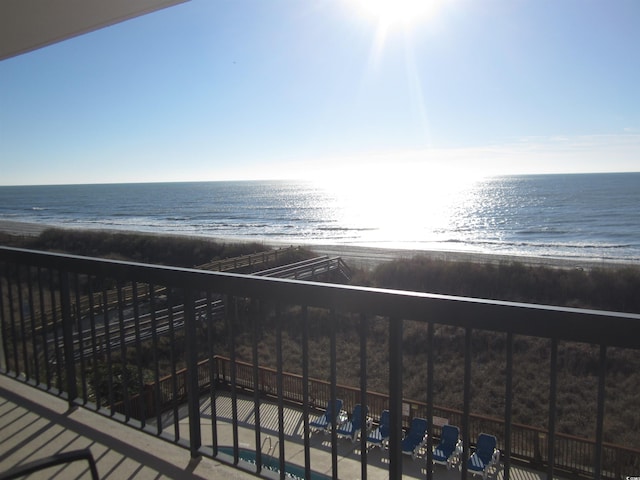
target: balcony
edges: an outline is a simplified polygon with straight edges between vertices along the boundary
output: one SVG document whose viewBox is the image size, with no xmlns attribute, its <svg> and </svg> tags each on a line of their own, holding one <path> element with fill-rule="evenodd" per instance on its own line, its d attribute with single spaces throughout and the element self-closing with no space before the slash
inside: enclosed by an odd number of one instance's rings
<svg viewBox="0 0 640 480">
<path fill-rule="evenodd" d="M 157 439 L 167 440 L 187 450 L 191 457 L 234 467 L 233 473 L 254 472 L 268 476 L 273 462 L 283 478 L 290 462 L 304 479 L 319 473 L 332 478 L 429 478 L 447 471 L 443 467 L 427 468 L 443 424 L 456 424 L 462 433 L 462 459 L 469 458 L 480 431 L 496 436 L 501 454 L 500 478 L 520 478 L 524 466 L 550 478 L 561 475 L 591 478 L 619 478 L 640 472 L 640 450 L 605 442 L 608 358 L 620 350 L 640 349 L 640 315 L 635 315 L 522 304 L 138 264 L 0 247 L 0 310 L 1 336 L 0 369 L 5 376 L 33 386 L 100 420 L 115 420 Z M 596 388 L 580 394 L 593 396 L 597 410 L 591 421 L 594 438 L 569 436 L 558 431 L 559 354 L 570 345 L 585 345 L 596 354 L 598 369 Z M 548 348 L 548 411 L 544 428 L 523 426 L 513 421 L 512 397 L 519 364 L 514 361 L 514 347 L 522 336 L 541 339 Z M 371 419 L 377 423 L 383 409 L 390 412 L 389 450 L 368 449 L 364 438 L 352 444 L 331 429 L 329 434 L 313 435 L 308 421 L 339 397 L 348 412 L 357 403 L 368 406 Z M 484 331 L 503 339 L 504 370 L 492 372 L 503 386 L 500 416 L 479 415 L 473 392 L 482 381 L 482 368 L 473 361 L 474 342 Z M 447 328 L 461 337 L 461 410 L 433 404 L 437 384 L 436 329 Z M 424 399 L 405 399 L 404 333 L 424 331 Z M 413 417 L 427 418 L 428 441 L 415 461 L 401 452 L 402 433 Z M 356 359 L 346 359 L 338 345 L 347 328 L 357 332 L 355 343 Z M 352 369 L 360 384 L 347 386 L 338 382 L 338 371 Z M 370 387 L 372 377 L 384 376 L 390 394 L 375 393 Z M 328 359 L 326 376 L 310 370 L 311 360 L 319 356 Z M 271 366 L 262 366 L 260 353 L 265 343 L 273 343 Z M 384 358 L 386 372 L 368 371 L 372 356 Z M 448 475 L 470 477 L 466 460 Z M 245 452 L 252 455 L 253 464 L 243 460 Z"/>
</svg>

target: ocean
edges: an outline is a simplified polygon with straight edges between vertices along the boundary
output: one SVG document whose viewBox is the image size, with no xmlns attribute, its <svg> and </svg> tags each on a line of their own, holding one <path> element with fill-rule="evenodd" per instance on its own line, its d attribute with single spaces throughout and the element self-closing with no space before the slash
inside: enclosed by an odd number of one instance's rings
<svg viewBox="0 0 640 480">
<path fill-rule="evenodd" d="M 334 184 L 293 181 L 260 181 L 40 186 L 0 186 L 0 220 L 24 221 L 72 228 L 128 230 L 295 244 L 342 244 L 383 248 L 468 252 L 632 262 L 640 262 L 640 173 L 506 176 L 461 182 L 434 179 L 389 184 L 370 184 L 355 180 Z"/>
</svg>

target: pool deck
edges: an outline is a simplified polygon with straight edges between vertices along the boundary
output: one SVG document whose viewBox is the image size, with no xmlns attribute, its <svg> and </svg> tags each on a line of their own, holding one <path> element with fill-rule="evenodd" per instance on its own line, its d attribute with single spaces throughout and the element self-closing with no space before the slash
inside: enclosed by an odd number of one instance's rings
<svg viewBox="0 0 640 480">
<path fill-rule="evenodd" d="M 303 414 L 299 409 L 285 406 L 283 411 L 285 444 L 284 445 L 286 463 L 304 466 Z M 359 441 L 354 442 L 346 438 L 339 438 L 337 451 L 338 479 L 361 479 L 361 450 Z M 239 396 L 237 404 L 238 434 L 238 447 L 255 451 L 255 410 L 253 398 Z M 279 435 L 278 408 L 275 403 L 262 401 L 260 405 L 260 438 L 263 453 L 267 453 L 270 445 L 276 449 L 274 455 L 277 459 L 280 445 L 277 444 Z M 312 471 L 332 477 L 331 436 L 320 432 L 310 436 L 310 454 Z M 222 392 L 216 396 L 216 430 L 219 445 L 232 445 L 233 439 L 231 399 L 228 393 Z M 387 480 L 389 476 L 387 451 L 379 448 L 370 448 L 367 453 L 367 479 L 376 480 Z M 212 436 L 210 398 L 206 396 L 201 399 L 200 410 L 201 420 L 201 436 L 203 446 L 212 446 Z M 408 456 L 403 456 L 403 478 L 426 478 L 426 462 L 424 458 L 413 459 Z M 510 476 L 514 480 L 539 480 L 546 478 L 546 474 L 512 466 Z M 434 469 L 434 478 L 445 480 L 461 479 L 461 473 L 458 469 L 448 470 L 444 466 L 436 465 Z M 180 412 L 180 437 L 188 438 L 189 430 L 185 407 Z M 170 414 L 164 421 L 164 428 L 171 428 L 172 418 Z M 497 476 L 497 480 L 502 480 L 504 472 L 501 470 Z M 469 475 L 470 479 L 482 477 Z"/>
<path fill-rule="evenodd" d="M 186 449 L 82 408 L 69 409 L 66 401 L 10 378 L 0 375 L 0 472 L 53 454 L 87 448 L 91 449 L 101 479 L 224 478 L 228 480 L 256 478 L 254 474 L 239 470 L 204 456 L 192 459 Z M 285 456 L 288 463 L 303 465 L 302 412 L 286 407 L 285 412 Z M 359 443 L 353 443 L 348 439 L 338 439 L 338 478 L 356 479 L 361 477 L 360 452 Z M 241 398 L 238 403 L 238 443 L 241 448 L 255 449 L 254 416 L 254 400 Z M 311 465 L 314 471 L 331 476 L 332 469 L 330 436 L 319 433 L 310 438 Z M 218 445 L 233 445 L 233 434 L 230 397 L 221 393 L 216 399 Z M 278 449 L 278 425 L 277 406 L 263 402 L 260 406 L 261 441 Z M 77 462 L 67 466 L 55 468 L 28 478 L 90 478 L 87 462 Z M 371 449 L 368 453 L 367 479 L 388 479 L 388 463 L 386 451 Z M 212 435 L 209 400 L 205 397 L 201 404 L 201 429 L 203 446 L 212 445 Z M 403 478 L 426 478 L 425 460 L 406 457 L 403 463 Z M 515 480 L 539 480 L 545 475 L 512 467 L 511 478 Z M 447 471 L 445 467 L 435 466 L 434 477 L 442 480 L 460 478 L 459 470 Z M 188 439 L 188 422 L 182 409 L 179 415 L 180 436 Z M 165 415 L 164 422 L 168 431 L 173 431 L 171 415 Z"/>
</svg>

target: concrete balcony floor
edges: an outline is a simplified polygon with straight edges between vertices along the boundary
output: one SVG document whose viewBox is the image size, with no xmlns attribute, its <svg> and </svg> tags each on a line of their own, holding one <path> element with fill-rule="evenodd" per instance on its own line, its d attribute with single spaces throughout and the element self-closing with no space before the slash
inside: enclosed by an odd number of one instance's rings
<svg viewBox="0 0 640 480">
<path fill-rule="evenodd" d="M 0 472 L 58 453 L 85 448 L 91 449 L 101 479 L 222 478 L 230 480 L 257 477 L 206 457 L 191 458 L 188 450 L 82 408 L 69 409 L 66 401 L 4 376 L 0 376 Z M 286 407 L 285 416 L 285 449 L 287 462 L 303 464 L 304 452 L 301 435 L 302 421 L 301 412 Z M 360 479 L 360 450 L 358 442 L 354 443 L 347 439 L 340 439 L 338 444 L 339 478 Z M 253 400 L 240 400 L 238 404 L 239 444 L 241 448 L 255 449 Z M 331 444 L 329 435 L 317 434 L 311 437 L 311 462 L 314 471 L 331 475 Z M 221 394 L 217 401 L 218 435 L 219 445 L 232 445 L 231 404 L 229 397 Z M 64 467 L 56 467 L 31 478 L 90 478 L 87 462 L 76 462 Z M 387 453 L 373 448 L 368 454 L 367 478 L 376 480 L 388 478 Z M 277 407 L 265 402 L 260 409 L 263 440 L 269 436 L 274 445 L 277 440 Z M 425 478 L 426 473 L 424 460 L 405 457 L 403 467 L 404 478 Z M 202 444 L 209 447 L 212 442 L 209 399 L 203 399 L 201 406 L 202 420 Z M 511 468 L 511 478 L 515 480 L 537 480 L 545 477 L 541 474 L 519 468 Z M 444 467 L 436 466 L 433 477 L 444 480 L 461 478 L 458 470 L 447 471 Z M 188 422 L 186 418 L 180 418 L 180 438 L 188 438 Z M 168 432 L 173 430 L 171 415 L 164 418 Z"/>
<path fill-rule="evenodd" d="M 213 478 L 238 479 L 257 478 L 252 475 L 207 458 L 191 459 L 189 451 L 171 443 L 144 433 L 82 408 L 69 409 L 66 401 L 9 378 L 0 375 L 0 473 L 10 468 L 55 454 L 89 447 L 93 455 L 101 479 L 161 479 L 165 478 L 182 479 L 209 479 Z M 80 479 L 91 478 L 87 462 L 75 462 L 65 467 L 55 467 L 28 478 Z"/>
</svg>

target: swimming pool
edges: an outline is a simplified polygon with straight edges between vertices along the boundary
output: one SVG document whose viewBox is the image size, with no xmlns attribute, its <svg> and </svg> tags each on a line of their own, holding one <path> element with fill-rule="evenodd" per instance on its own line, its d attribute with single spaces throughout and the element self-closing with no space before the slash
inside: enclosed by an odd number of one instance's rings
<svg viewBox="0 0 640 480">
<path fill-rule="evenodd" d="M 286 463 L 285 466 L 285 474 L 287 478 L 298 480 L 305 480 L 305 469 L 297 465 Z M 262 453 L 261 457 L 263 469 L 278 473 L 280 472 L 279 465 L 279 459 L 269 455 Z M 250 464 L 255 465 L 256 463 L 256 453 L 254 450 L 243 448 L 239 448 L 239 459 Z M 317 472 L 311 472 L 311 480 L 331 480 L 331 477 L 325 475 Z M 218 452 L 233 457 L 233 447 L 219 447 Z"/>
</svg>

